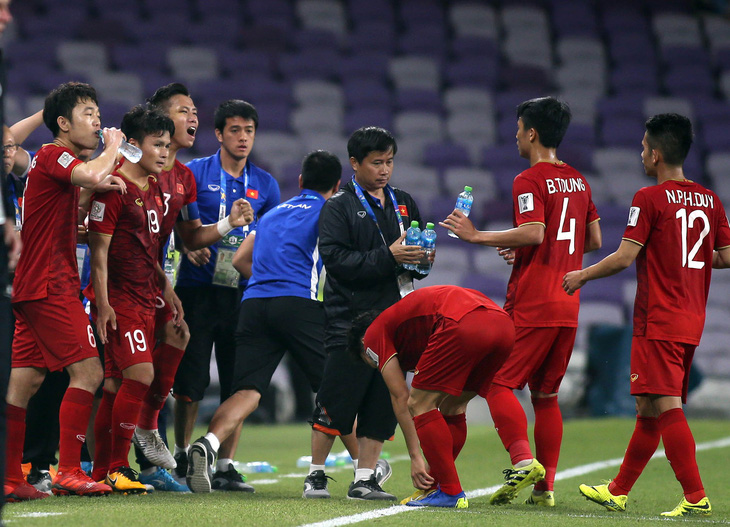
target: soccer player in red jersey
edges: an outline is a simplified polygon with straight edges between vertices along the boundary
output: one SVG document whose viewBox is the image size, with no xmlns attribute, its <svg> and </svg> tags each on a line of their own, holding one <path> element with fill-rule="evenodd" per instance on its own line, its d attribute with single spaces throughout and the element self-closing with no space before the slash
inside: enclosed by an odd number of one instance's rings
<svg viewBox="0 0 730 527">
<path fill-rule="evenodd" d="M 154 176 L 164 169 L 174 128 L 172 121 L 162 114 L 137 106 L 124 116 L 121 127 L 129 142 L 142 150 L 142 157 L 137 164 L 124 159 L 114 173 L 127 181 L 128 192 L 124 195 L 114 192 L 93 195 L 89 217 L 89 243 L 91 251 L 91 283 L 83 293 L 90 300 L 99 338 L 105 345 L 105 366 L 104 399 L 114 398 L 113 406 L 103 405 L 98 411 L 95 424 L 96 447 L 94 469 L 94 479 L 104 477 L 113 490 L 125 493 L 145 493 L 147 488 L 137 480 L 137 474 L 128 465 L 127 459 L 132 436 L 138 421 L 142 401 L 153 379 L 152 350 L 154 340 L 155 298 L 159 288 L 158 262 L 160 225 L 164 206 L 162 194 Z"/>
<path fill-rule="evenodd" d="M 80 284 L 76 258 L 77 214 L 79 187 L 92 188 L 109 183 L 105 188 L 126 189 L 124 182 L 109 174 L 114 167 L 118 148 L 123 137 L 121 130 L 103 128 L 104 150 L 93 161 L 83 162 L 77 157 L 85 149 L 96 149 L 99 140 L 100 118 L 95 90 L 87 84 L 71 82 L 59 86 L 46 97 L 43 115 L 44 122 L 54 135 L 54 143 L 43 145 L 33 160 L 24 196 L 22 240 L 24 246 L 15 275 L 12 301 L 16 320 L 11 373 L 7 397 L 8 434 L 6 451 L 7 469 L 4 490 L 9 502 L 46 497 L 24 481 L 21 469 L 26 411 L 29 399 L 37 390 L 48 371 L 67 370 L 71 378 L 60 408 L 59 470 L 53 484 L 55 494 L 105 494 L 111 492 L 109 486 L 92 481 L 80 470 L 80 454 L 92 408 L 93 394 L 101 383 L 103 374 L 91 327 L 79 298 Z"/>
<path fill-rule="evenodd" d="M 694 440 L 681 406 L 686 401 L 688 377 L 695 349 L 702 335 L 712 268 L 730 267 L 730 231 L 724 207 L 715 193 L 684 177 L 683 163 L 692 143 L 692 125 L 686 117 L 675 114 L 659 114 L 647 120 L 641 155 L 646 175 L 657 179 L 657 185 L 640 189 L 634 196 L 623 238 L 617 250 L 593 266 L 566 274 L 563 281 L 564 290 L 572 295 L 588 281 L 616 274 L 636 260 L 637 278 L 631 357 L 631 394 L 636 397 L 637 419 L 635 428 L 618 474 L 608 485 L 580 485 L 580 492 L 589 499 L 613 511 L 625 511 L 628 494 L 662 439 L 669 462 L 683 489 L 684 498 L 672 511 L 662 512 L 662 516 L 711 515 L 711 505 L 705 493 L 696 462 Z"/>
<path fill-rule="evenodd" d="M 571 114 L 567 105 L 551 97 L 523 101 L 517 108 L 518 126 L 516 137 L 520 156 L 529 160 L 530 167 L 515 178 L 513 185 L 513 229 L 502 231 L 478 231 L 460 211 L 455 211 L 441 224 L 468 242 L 501 248 L 500 253 L 514 265 L 508 285 L 505 309 L 512 316 L 516 330 L 515 349 L 495 377 L 487 399 L 498 434 L 510 456 L 513 467 L 505 476 L 505 484 L 490 497 L 491 504 L 507 504 L 524 488 L 537 483 L 526 503 L 554 507 L 553 483 L 561 445 L 563 428 L 557 393 L 572 352 L 578 320 L 579 297 L 566 297 L 560 286 L 563 274 L 582 265 L 583 253 L 601 247 L 601 232 L 589 185 L 578 171 L 558 159 L 557 151 L 570 121 Z M 534 434 L 536 459 L 530 448 L 525 413 L 512 390 L 524 388 L 529 384 L 535 416 Z"/>
<path fill-rule="evenodd" d="M 378 315 L 370 311 L 356 318 L 348 336 L 348 347 L 351 353 L 380 371 L 389 390 L 394 411 L 405 438 L 411 460 L 411 475 L 414 487 L 421 490 L 405 501 L 405 505 L 468 508 L 468 502 L 461 486 L 454 463 L 465 442 L 467 433 L 465 413 L 468 402 L 478 394 L 486 398 L 493 377 L 511 351 L 514 343 L 514 326 L 507 313 L 478 291 L 453 286 L 433 286 L 416 290 Z M 410 394 L 404 376 L 406 370 L 414 373 Z M 419 442 L 430 468 L 429 475 L 419 449 Z"/>
<path fill-rule="evenodd" d="M 214 224 L 202 225 L 197 209 L 197 195 L 195 178 L 190 169 L 175 158 L 179 150 L 192 147 L 198 127 L 197 109 L 186 87 L 178 83 L 173 83 L 160 88 L 147 100 L 148 106 L 168 116 L 175 124 L 175 131 L 171 138 L 170 152 L 164 169 L 158 176 L 158 183 L 162 191 L 164 207 L 160 232 L 161 243 L 160 264 L 164 261 L 163 247 L 168 238 L 172 244 L 174 238 L 170 236 L 174 227 L 187 248 L 191 250 L 204 248 L 216 243 L 235 227 L 249 224 L 254 219 L 250 204 L 242 198 L 232 204 L 230 215 Z M 139 422 L 139 428 L 135 431 L 134 440 L 151 463 L 167 468 L 175 468 L 177 463 L 165 445 L 159 433 L 157 421 L 160 412 L 172 387 L 177 369 L 190 336 L 188 328 L 183 319 L 184 314 L 179 300 L 172 290 L 172 285 L 167 282 L 162 291 L 158 293 L 158 308 L 156 314 L 155 332 L 158 342 L 153 351 L 155 377 L 145 397 Z M 175 418 L 176 436 L 190 438 L 195 419 L 185 419 L 185 412 Z M 190 414 L 190 404 L 180 406 Z M 177 459 L 187 461 L 187 454 L 183 453 Z M 183 479 L 187 470 L 185 466 L 180 468 Z M 142 473 L 153 471 L 153 467 L 145 467 Z M 189 431 L 183 428 L 191 422 Z"/>
</svg>

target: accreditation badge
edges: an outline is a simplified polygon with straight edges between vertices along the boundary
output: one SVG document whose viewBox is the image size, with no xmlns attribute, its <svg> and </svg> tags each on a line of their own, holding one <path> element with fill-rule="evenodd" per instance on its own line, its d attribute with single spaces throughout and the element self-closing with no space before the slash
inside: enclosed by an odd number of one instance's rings
<svg viewBox="0 0 730 527">
<path fill-rule="evenodd" d="M 409 270 L 402 270 L 397 276 L 397 280 L 400 294 L 401 298 L 403 298 L 414 291 L 413 280 Z"/>
<path fill-rule="evenodd" d="M 233 266 L 233 258 L 238 248 L 244 240 L 244 236 L 229 234 L 222 239 L 217 245 L 218 250 L 216 259 L 216 263 L 212 283 L 219 286 L 237 288 L 241 277 L 239 272 Z"/>
</svg>

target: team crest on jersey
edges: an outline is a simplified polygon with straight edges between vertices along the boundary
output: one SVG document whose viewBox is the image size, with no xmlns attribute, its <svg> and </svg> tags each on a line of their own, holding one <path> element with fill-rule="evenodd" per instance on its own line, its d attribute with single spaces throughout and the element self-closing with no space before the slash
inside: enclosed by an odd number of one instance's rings
<svg viewBox="0 0 730 527">
<path fill-rule="evenodd" d="M 634 382 L 638 380 L 639 376 L 638 374 L 634 373 L 630 375 L 630 378 L 631 382 Z"/>
<path fill-rule="evenodd" d="M 105 208 L 105 204 L 97 201 L 93 201 L 91 209 L 89 215 L 90 220 L 99 222 L 103 221 Z"/>
<path fill-rule="evenodd" d="M 628 221 L 627 225 L 633 227 L 637 225 L 638 220 L 640 211 L 640 207 L 631 207 L 629 211 Z"/>
<path fill-rule="evenodd" d="M 365 218 L 366 214 L 367 214 L 366 211 L 362 210 L 360 211 L 358 211 L 357 214 L 360 218 Z"/>
<path fill-rule="evenodd" d="M 534 210 L 534 199 L 532 193 L 526 193 L 518 196 L 519 210 L 520 214 Z"/>
<path fill-rule="evenodd" d="M 181 183 L 177 183 L 176 188 L 177 193 L 180 194 L 184 194 L 184 187 Z"/>
<path fill-rule="evenodd" d="M 220 186 L 218 185 L 209 184 L 208 186 L 209 190 L 215 192 L 220 191 Z"/>
<path fill-rule="evenodd" d="M 63 152 L 59 157 L 57 161 L 63 168 L 67 168 L 71 163 L 74 159 L 74 157 L 70 154 L 67 152 Z"/>
<path fill-rule="evenodd" d="M 259 195 L 259 194 L 258 190 L 249 188 L 246 192 L 246 197 L 249 198 L 254 199 L 258 199 Z"/>
<path fill-rule="evenodd" d="M 366 355 L 374 362 L 376 366 L 379 366 L 379 358 L 377 354 L 371 349 L 368 346 L 365 351 Z"/>
<path fill-rule="evenodd" d="M 408 216 L 408 210 L 406 205 L 399 204 L 398 207 L 399 211 L 402 216 Z"/>
<path fill-rule="evenodd" d="M 142 199 L 141 198 L 137 198 L 136 197 L 135 202 L 138 206 L 143 207 L 144 205 L 144 203 Z"/>
<path fill-rule="evenodd" d="M 160 207 L 162 207 L 163 204 L 162 199 L 160 196 L 155 196 L 155 200 L 156 204 Z"/>
</svg>

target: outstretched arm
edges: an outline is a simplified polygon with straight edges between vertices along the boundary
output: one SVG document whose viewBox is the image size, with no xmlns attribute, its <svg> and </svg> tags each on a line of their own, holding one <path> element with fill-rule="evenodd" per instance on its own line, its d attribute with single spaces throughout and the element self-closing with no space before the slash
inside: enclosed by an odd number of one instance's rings
<svg viewBox="0 0 730 527">
<path fill-rule="evenodd" d="M 616 274 L 630 266 L 636 258 L 643 247 L 637 243 L 624 239 L 617 250 L 599 262 L 583 270 L 571 271 L 564 276 L 563 283 L 563 288 L 570 296 L 588 281 L 597 279 Z"/>
</svg>

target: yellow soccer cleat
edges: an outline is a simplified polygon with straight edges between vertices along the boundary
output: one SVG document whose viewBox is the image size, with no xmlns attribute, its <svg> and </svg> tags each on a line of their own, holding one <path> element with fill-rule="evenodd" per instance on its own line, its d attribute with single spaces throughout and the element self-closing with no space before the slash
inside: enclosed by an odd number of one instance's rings
<svg viewBox="0 0 730 527">
<path fill-rule="evenodd" d="M 105 483 L 110 486 L 115 493 L 128 494 L 147 494 L 147 486 L 139 482 L 137 472 L 129 467 L 124 466 L 119 468 L 115 471 L 108 474 L 105 480 Z"/>
<path fill-rule="evenodd" d="M 708 498 L 704 496 L 698 503 L 694 504 L 690 503 L 684 497 L 681 501 L 672 511 L 662 512 L 660 516 L 671 517 L 679 517 L 692 515 L 703 516 L 712 516 L 712 509 Z"/>
<path fill-rule="evenodd" d="M 545 468 L 534 458 L 529 465 L 520 468 L 506 469 L 503 471 L 505 482 L 490 498 L 490 504 L 495 505 L 501 505 L 508 504 L 525 488 L 538 482 L 543 480 L 545 476 Z"/>
<path fill-rule="evenodd" d="M 547 507 L 555 507 L 554 491 L 545 491 L 540 494 L 531 493 L 529 497 L 526 499 L 525 504 L 532 505 Z"/>
<path fill-rule="evenodd" d="M 628 496 L 626 495 L 613 495 L 608 489 L 608 484 L 593 486 L 583 485 L 583 484 L 579 486 L 580 493 L 587 499 L 605 507 L 608 511 L 625 512 Z"/>
<path fill-rule="evenodd" d="M 417 489 L 413 494 L 406 498 L 400 501 L 400 505 L 405 505 L 411 501 L 419 501 L 428 496 L 437 490 L 436 488 L 427 490 Z"/>
</svg>

